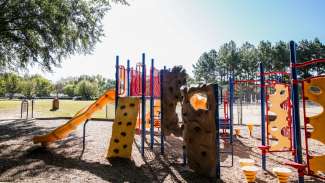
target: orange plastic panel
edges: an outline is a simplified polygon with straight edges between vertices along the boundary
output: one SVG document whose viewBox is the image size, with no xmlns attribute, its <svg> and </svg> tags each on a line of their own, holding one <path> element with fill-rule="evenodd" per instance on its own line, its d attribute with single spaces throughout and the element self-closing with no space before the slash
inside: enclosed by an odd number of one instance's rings
<svg viewBox="0 0 325 183">
<path fill-rule="evenodd" d="M 275 93 L 269 96 L 269 101 L 271 105 L 269 110 L 274 113 L 275 113 L 277 117 L 276 118 L 275 120 L 270 122 L 268 126 L 269 133 L 276 139 L 277 139 L 277 143 L 271 145 L 270 147 L 270 151 L 279 151 L 287 149 L 289 149 L 291 144 L 288 136 L 284 136 L 282 133 L 282 129 L 286 128 L 288 125 L 287 116 L 288 118 L 288 112 L 282 106 L 281 108 L 281 104 L 287 100 L 289 96 L 289 92 L 288 87 L 283 84 L 275 84 L 274 89 L 275 89 Z"/>
<path fill-rule="evenodd" d="M 325 77 L 319 77 L 317 78 L 313 78 L 308 81 L 304 81 L 304 90 L 305 96 L 309 100 L 314 102 L 317 103 L 322 106 L 323 110 L 320 114 L 310 117 L 308 117 L 309 121 L 309 124 L 313 126 L 313 130 L 310 134 L 310 138 L 314 139 L 324 144 L 325 144 L 325 114 L 324 110 L 325 106 Z M 314 172 L 320 171 L 325 172 L 325 155 L 320 155 L 322 156 L 310 156 L 309 163 L 309 168 Z M 315 92 L 315 89 L 317 89 L 320 91 Z M 314 87 L 314 91 L 313 93 L 313 89 Z"/>
</svg>

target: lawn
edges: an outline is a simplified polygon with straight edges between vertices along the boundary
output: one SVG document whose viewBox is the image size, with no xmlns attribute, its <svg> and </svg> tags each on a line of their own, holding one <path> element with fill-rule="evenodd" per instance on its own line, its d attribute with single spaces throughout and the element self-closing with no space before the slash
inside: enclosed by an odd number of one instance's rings
<svg viewBox="0 0 325 183">
<path fill-rule="evenodd" d="M 74 116 L 77 112 L 84 108 L 89 106 L 90 105 L 96 101 L 84 101 L 64 100 L 60 100 L 60 106 L 59 110 L 53 111 L 51 111 L 52 105 L 52 100 L 50 99 L 41 99 L 39 100 L 35 100 L 34 107 L 34 117 L 38 118 L 49 117 L 70 117 Z M 10 117 L 15 116 L 18 114 L 16 113 L 20 114 L 20 110 L 21 102 L 20 100 L 1 100 L 0 103 L 0 113 L 2 117 L 6 116 Z M 99 111 L 95 112 L 92 117 L 95 118 L 106 118 L 106 107 L 105 107 Z M 114 104 L 110 104 L 109 103 L 108 108 L 107 118 L 112 119 L 114 118 Z M 31 110 L 31 101 L 28 102 L 30 102 L 29 106 L 29 110 Z"/>
</svg>

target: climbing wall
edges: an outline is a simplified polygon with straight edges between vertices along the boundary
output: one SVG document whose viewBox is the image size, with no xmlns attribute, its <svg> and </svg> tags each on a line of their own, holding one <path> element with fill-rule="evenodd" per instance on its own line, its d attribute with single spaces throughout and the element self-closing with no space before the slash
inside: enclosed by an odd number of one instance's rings
<svg viewBox="0 0 325 183">
<path fill-rule="evenodd" d="M 168 70 L 164 70 L 163 72 L 162 83 L 162 98 L 163 100 L 161 101 L 162 105 L 162 120 L 161 127 L 164 133 L 164 135 L 169 135 L 172 133 L 176 136 L 181 136 L 182 132 L 181 128 L 179 124 L 179 118 L 176 112 L 176 107 L 178 102 L 181 102 L 181 95 L 180 88 L 181 86 L 186 84 L 186 73 L 175 69 L 174 69 L 170 71 Z"/>
<path fill-rule="evenodd" d="M 325 144 L 325 111 L 325 77 L 319 77 L 317 78 L 313 78 L 304 82 L 304 89 L 305 99 L 316 103 L 322 106 L 323 110 L 322 113 L 319 114 L 311 117 L 307 117 L 307 123 L 308 123 L 313 127 L 313 131 L 308 133 L 307 137 L 318 141 L 324 144 Z M 309 159 L 309 169 L 314 172 L 320 171 L 325 172 L 325 155 L 318 156 L 314 156 L 310 155 L 308 159 Z"/>
<path fill-rule="evenodd" d="M 216 135 L 215 114 L 216 104 L 213 91 L 213 85 L 203 85 L 201 86 L 188 88 L 184 87 L 182 89 L 182 94 L 183 98 L 182 105 L 182 116 L 184 123 L 184 127 L 183 136 L 185 144 L 184 147 L 187 155 L 189 167 L 198 173 L 205 176 L 214 177 L 216 176 Z M 197 110 L 193 107 L 191 103 L 191 98 L 197 93 L 202 93 L 206 94 L 207 98 L 207 109 L 202 109 L 198 108 Z"/>
<path fill-rule="evenodd" d="M 112 135 L 110 141 L 109 148 L 107 154 L 107 158 L 117 157 L 130 159 L 132 150 L 132 144 L 134 139 L 135 127 L 136 122 L 139 109 L 139 99 L 132 97 L 122 97 L 124 98 L 119 98 L 117 107 L 115 120 L 113 124 L 112 131 Z"/>
<path fill-rule="evenodd" d="M 288 113 L 287 109 L 284 108 L 284 103 L 288 101 L 289 95 L 289 91 L 288 87 L 284 84 L 275 84 L 274 87 L 275 92 L 271 95 L 269 95 L 269 101 L 270 107 L 269 111 L 275 113 L 276 117 L 273 121 L 269 121 L 268 129 L 269 133 L 273 138 L 277 140 L 277 142 L 273 144 L 270 145 L 270 151 L 281 151 L 290 149 L 291 147 L 290 135 L 288 135 L 284 133 L 288 127 Z"/>
</svg>

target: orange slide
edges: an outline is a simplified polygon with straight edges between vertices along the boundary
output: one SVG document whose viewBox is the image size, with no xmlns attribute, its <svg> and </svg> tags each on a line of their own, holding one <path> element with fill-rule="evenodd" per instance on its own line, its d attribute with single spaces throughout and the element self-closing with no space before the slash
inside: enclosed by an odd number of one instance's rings
<svg viewBox="0 0 325 183">
<path fill-rule="evenodd" d="M 33 142 L 36 143 L 42 143 L 42 145 L 45 145 L 57 141 L 66 137 L 81 124 L 85 122 L 87 119 L 91 118 L 91 115 L 95 112 L 101 109 L 105 105 L 109 103 L 113 103 L 115 100 L 115 90 L 113 89 L 109 89 L 96 101 L 85 110 L 82 110 L 78 112 L 75 116 L 66 123 L 63 125 L 57 128 L 48 134 L 40 136 L 36 136 L 33 138 Z"/>
</svg>

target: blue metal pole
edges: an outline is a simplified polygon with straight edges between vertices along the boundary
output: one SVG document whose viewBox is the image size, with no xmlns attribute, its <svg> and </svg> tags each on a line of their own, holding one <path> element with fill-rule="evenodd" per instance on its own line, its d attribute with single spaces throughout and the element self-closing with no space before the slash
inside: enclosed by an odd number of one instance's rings
<svg viewBox="0 0 325 183">
<path fill-rule="evenodd" d="M 294 141 L 296 149 L 296 162 L 300 164 L 304 163 L 303 162 L 302 153 L 301 141 L 300 126 L 299 105 L 299 98 L 297 76 L 297 71 L 295 67 L 294 68 L 294 64 L 296 64 L 296 45 L 294 41 L 290 41 L 290 54 L 291 68 L 292 82 L 292 96 L 293 102 L 292 100 L 293 108 L 293 114 L 294 134 Z M 304 182 L 304 179 L 303 172 L 298 172 L 299 176 L 299 178 L 298 182 L 300 183 Z"/>
<path fill-rule="evenodd" d="M 115 81 L 116 79 L 115 90 L 115 111 L 117 108 L 118 103 L 119 87 L 119 57 L 117 54 L 116 59 L 116 72 L 115 79 L 116 77 Z"/>
<path fill-rule="evenodd" d="M 231 76 L 229 79 L 229 105 L 230 121 L 230 140 L 232 151 L 231 149 L 232 155 L 232 167 L 233 165 L 233 161 L 234 163 L 233 156 L 233 103 L 234 89 L 233 85 L 234 85 L 233 79 Z"/>
<path fill-rule="evenodd" d="M 150 148 L 153 149 L 154 143 L 154 59 L 151 59 L 151 84 L 150 82 L 151 87 L 150 90 L 151 88 L 150 95 Z"/>
<path fill-rule="evenodd" d="M 261 130 L 262 146 L 265 146 L 266 144 L 265 126 L 265 120 L 266 122 L 265 115 L 265 82 L 264 67 L 262 63 L 259 64 L 260 74 L 260 89 L 261 107 Z M 264 152 L 262 150 L 262 169 L 265 170 L 266 170 L 266 156 Z"/>
<path fill-rule="evenodd" d="M 130 96 L 130 61 L 128 58 L 127 63 L 127 96 Z"/>
<path fill-rule="evenodd" d="M 161 107 L 160 112 L 161 110 L 160 127 L 161 127 L 160 138 L 161 143 L 160 144 L 161 153 L 163 156 L 164 152 L 164 135 L 163 130 L 162 128 L 164 119 L 163 118 L 163 105 L 164 101 L 163 103 L 164 98 L 163 95 L 164 97 L 163 90 L 163 83 L 164 73 L 166 70 L 166 66 L 164 66 L 164 69 L 160 71 L 160 93 Z"/>
<path fill-rule="evenodd" d="M 219 126 L 219 89 L 218 84 L 214 84 L 214 89 L 215 105 L 216 109 L 215 110 L 215 116 L 216 134 L 216 176 L 219 180 L 220 178 L 220 136 L 219 131 L 220 127 Z"/>
<path fill-rule="evenodd" d="M 146 111 L 146 100 L 145 96 L 146 92 L 146 72 L 145 57 L 145 53 L 143 53 L 142 56 L 142 98 L 142 106 L 141 104 L 142 110 L 141 109 L 142 114 L 141 116 L 142 120 L 141 141 L 141 155 L 144 156 L 144 150 L 146 135 L 146 121 L 145 117 Z"/>
</svg>

